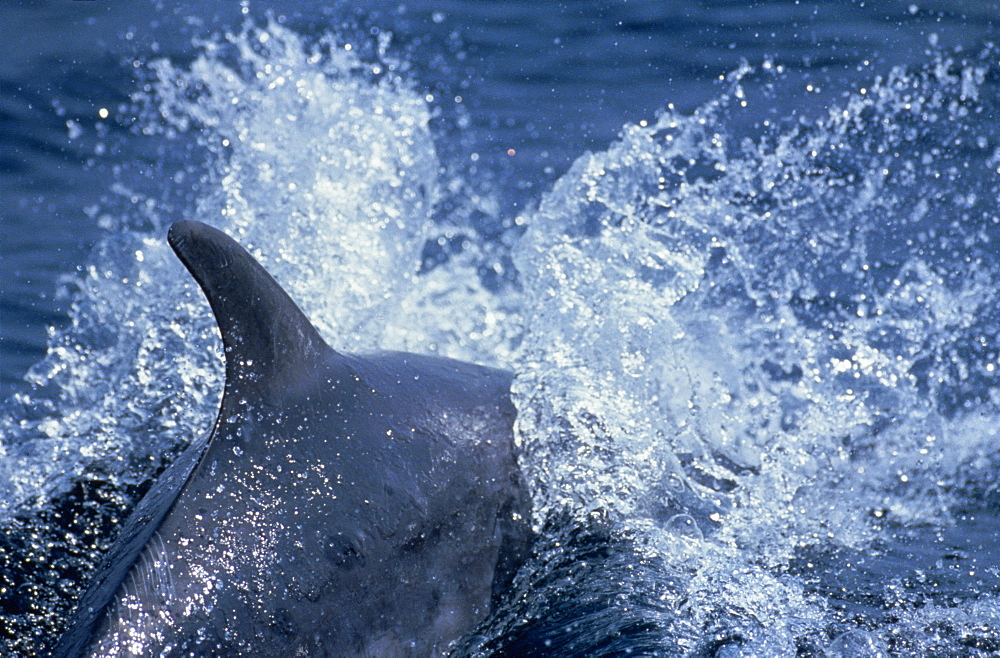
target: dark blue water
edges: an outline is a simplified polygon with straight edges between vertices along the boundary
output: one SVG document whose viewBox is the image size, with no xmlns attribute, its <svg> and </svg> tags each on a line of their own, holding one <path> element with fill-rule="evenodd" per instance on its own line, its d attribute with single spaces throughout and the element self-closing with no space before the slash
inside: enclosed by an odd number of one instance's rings
<svg viewBox="0 0 1000 658">
<path fill-rule="evenodd" d="M 0 431 L 3 523 L 0 606 L 5 649 L 30 653 L 58 628 L 104 545 L 157 468 L 211 421 L 217 399 L 218 359 L 210 321 L 161 242 L 170 221 L 188 216 L 216 223 L 251 244 L 340 349 L 399 347 L 499 364 L 514 370 L 527 470 L 536 487 L 538 522 L 552 542 L 600 510 L 614 534 L 563 542 L 584 554 L 603 541 L 607 569 L 578 576 L 606 595 L 596 626 L 639 614 L 634 646 L 701 655 L 987 655 L 1000 649 L 997 506 L 998 332 L 1000 117 L 995 2 L 768 2 L 377 3 L 263 2 L 4 2 L 0 11 L 0 390 L 7 399 Z M 551 545 L 518 582 L 526 611 L 552 610 L 548 625 L 518 626 L 529 614 L 515 603 L 495 614 L 463 650 L 514 655 L 545 636 L 566 655 L 594 655 L 572 606 L 573 590 Z M 550 522 L 567 506 L 575 522 Z"/>
</svg>

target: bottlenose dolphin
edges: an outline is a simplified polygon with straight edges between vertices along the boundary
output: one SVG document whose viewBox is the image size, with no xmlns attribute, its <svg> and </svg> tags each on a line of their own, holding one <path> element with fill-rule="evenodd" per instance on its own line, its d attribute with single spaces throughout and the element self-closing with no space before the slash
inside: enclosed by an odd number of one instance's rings
<svg viewBox="0 0 1000 658">
<path fill-rule="evenodd" d="M 202 288 L 217 320 L 225 351 L 225 385 L 217 420 L 208 439 L 194 442 L 159 478 L 122 528 L 54 650 L 54 656 L 102 655 L 436 656 L 485 617 L 497 592 L 507 585 L 528 552 L 530 500 L 516 461 L 509 373 L 449 359 L 389 352 L 361 356 L 336 353 L 280 286 L 243 248 L 222 232 L 198 222 L 182 221 L 170 227 L 168 242 Z"/>
</svg>

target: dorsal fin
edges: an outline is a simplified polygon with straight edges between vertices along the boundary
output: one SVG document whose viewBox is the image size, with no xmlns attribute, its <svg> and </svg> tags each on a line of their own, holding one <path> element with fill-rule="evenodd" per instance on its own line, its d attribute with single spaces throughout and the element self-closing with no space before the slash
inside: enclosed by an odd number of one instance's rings
<svg viewBox="0 0 1000 658">
<path fill-rule="evenodd" d="M 169 228 L 168 242 L 201 287 L 209 302 L 221 332 L 226 362 L 226 394 L 252 398 L 281 390 L 304 369 L 308 369 L 333 351 L 323 340 L 311 322 L 288 295 L 258 262 L 237 242 L 221 231 L 197 221 L 178 221 Z"/>
</svg>

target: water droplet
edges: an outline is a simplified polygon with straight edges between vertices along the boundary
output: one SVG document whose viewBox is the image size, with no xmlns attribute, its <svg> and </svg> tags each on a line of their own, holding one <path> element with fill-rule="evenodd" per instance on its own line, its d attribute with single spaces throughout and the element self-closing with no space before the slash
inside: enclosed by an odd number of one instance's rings
<svg viewBox="0 0 1000 658">
<path fill-rule="evenodd" d="M 853 630 L 844 633 L 834 640 L 826 651 L 827 658 L 888 658 L 888 651 L 879 639 L 870 633 L 859 630 Z"/>
<path fill-rule="evenodd" d="M 679 514 L 670 518 L 666 524 L 665 529 L 675 535 L 681 537 L 685 537 L 699 541 L 703 540 L 703 535 L 694 518 L 686 514 Z"/>
</svg>

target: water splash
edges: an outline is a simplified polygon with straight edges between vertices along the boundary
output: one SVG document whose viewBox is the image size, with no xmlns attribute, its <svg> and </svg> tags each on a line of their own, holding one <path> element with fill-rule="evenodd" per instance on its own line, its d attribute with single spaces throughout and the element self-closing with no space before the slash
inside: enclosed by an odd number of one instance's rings
<svg viewBox="0 0 1000 658">
<path fill-rule="evenodd" d="M 542 516 L 564 507 L 606 510 L 649 541 L 649 551 L 685 568 L 691 565 L 690 533 L 676 529 L 677 513 L 692 515 L 706 536 L 687 583 L 691 619 L 700 628 L 744 618 L 743 632 L 764 655 L 794 653 L 797 639 L 820 630 L 829 619 L 825 602 L 781 571 L 797 550 L 814 543 L 863 546 L 892 524 L 949 523 L 951 511 L 996 462 L 997 284 L 996 127 L 973 118 L 997 115 L 995 88 L 986 84 L 994 56 L 987 52 L 974 61 L 958 62 L 942 57 L 920 71 L 897 70 L 852 93 L 817 121 L 790 119 L 737 142 L 727 122 L 742 109 L 743 87 L 773 73 L 745 68 L 730 76 L 728 93 L 688 117 L 667 109 L 650 125 L 626 126 L 619 141 L 603 152 L 583 155 L 523 222 L 529 228 L 513 252 L 524 288 L 525 333 L 514 389 L 520 433 Z"/>
<path fill-rule="evenodd" d="M 219 158 L 206 194 L 198 199 L 198 214 L 238 237 L 285 285 L 334 344 L 345 350 L 371 350 L 380 345 L 385 319 L 416 274 L 437 192 L 439 166 L 428 127 L 430 113 L 423 98 L 397 75 L 380 71 L 388 64 L 362 62 L 347 45 L 324 36 L 315 46 L 307 46 L 298 35 L 272 22 L 265 28 L 248 27 L 223 41 L 204 44 L 204 53 L 185 71 L 164 60 L 152 64 L 156 73 L 155 98 L 169 126 L 186 131 L 196 121 L 204 141 Z"/>
</svg>

